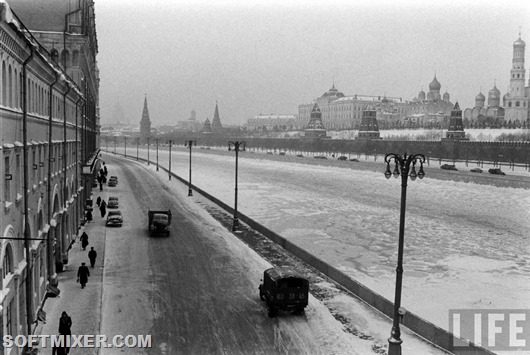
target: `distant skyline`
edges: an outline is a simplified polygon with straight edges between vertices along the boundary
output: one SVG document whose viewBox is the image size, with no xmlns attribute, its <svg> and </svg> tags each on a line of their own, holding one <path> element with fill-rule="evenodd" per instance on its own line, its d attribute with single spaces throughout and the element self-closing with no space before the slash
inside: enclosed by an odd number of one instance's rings
<svg viewBox="0 0 530 355">
<path fill-rule="evenodd" d="M 138 124 L 142 115 L 144 95 L 147 94 L 150 118 L 153 125 L 170 124 L 189 118 L 191 110 L 195 110 L 199 121 L 212 120 L 217 99 L 222 124 L 242 124 L 259 113 L 297 114 L 299 104 L 310 102 L 334 85 L 346 95 L 385 95 L 411 100 L 422 89 L 426 91 L 435 74 L 442 86 L 441 93 L 450 92 L 452 102 L 458 101 L 462 109 L 473 106 L 475 97 L 480 91 L 486 96 L 495 83 L 503 96 L 507 90 L 512 62 L 513 44 L 521 30 L 521 38 L 528 44 L 525 52 L 526 84 L 530 67 L 530 2 L 521 0 L 507 2 L 479 1 L 440 1 L 434 2 L 406 1 L 244 1 L 112 0 L 95 3 L 99 53 L 97 57 L 100 73 L 100 111 L 102 124 L 117 122 L 117 114 L 122 121 Z M 115 113 L 118 101 L 124 114 Z"/>
</svg>

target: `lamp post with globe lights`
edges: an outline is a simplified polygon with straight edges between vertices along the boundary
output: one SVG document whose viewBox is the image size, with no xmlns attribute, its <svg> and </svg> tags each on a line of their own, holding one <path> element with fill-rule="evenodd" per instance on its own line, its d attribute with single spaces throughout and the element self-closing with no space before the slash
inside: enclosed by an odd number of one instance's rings
<svg viewBox="0 0 530 355">
<path fill-rule="evenodd" d="M 192 146 L 195 145 L 196 145 L 196 141 L 192 140 L 186 140 L 185 143 L 185 147 L 186 145 L 189 149 L 189 172 L 188 191 L 188 196 L 192 196 L 192 190 L 191 185 L 192 185 L 191 181 L 192 177 Z"/>
<path fill-rule="evenodd" d="M 423 168 L 423 164 L 425 161 L 425 156 L 421 154 L 407 155 L 407 153 L 401 155 L 393 153 L 385 154 L 386 169 L 384 175 L 388 179 L 392 176 L 398 178 L 401 174 L 401 199 L 400 214 L 398 252 L 398 259 L 396 271 L 396 280 L 394 309 L 393 324 L 389 340 L 389 350 L 388 355 L 401 355 L 401 343 L 402 343 L 399 325 L 400 315 L 403 311 L 400 306 L 401 304 L 401 297 L 403 266 L 404 232 L 405 218 L 407 182 L 410 175 L 412 182 L 417 178 L 422 179 L 425 175 Z M 393 160 L 395 168 L 391 171 L 390 165 Z M 418 172 L 416 172 L 416 163 L 420 165 Z"/>
<path fill-rule="evenodd" d="M 234 211 L 232 231 L 236 231 L 239 227 L 238 212 L 237 208 L 238 192 L 238 153 L 241 151 L 245 151 L 246 142 L 242 141 L 229 141 L 228 144 L 228 151 L 235 150 L 235 192 L 234 207 Z"/>
</svg>

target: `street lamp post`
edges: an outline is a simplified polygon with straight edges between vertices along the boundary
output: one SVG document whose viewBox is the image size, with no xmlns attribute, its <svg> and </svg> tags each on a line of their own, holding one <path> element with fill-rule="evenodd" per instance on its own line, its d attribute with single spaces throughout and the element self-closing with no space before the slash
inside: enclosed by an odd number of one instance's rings
<svg viewBox="0 0 530 355">
<path fill-rule="evenodd" d="M 245 151 L 245 147 L 246 143 L 243 141 L 229 141 L 228 144 L 228 151 L 235 150 L 235 190 L 234 209 L 234 213 L 232 231 L 235 231 L 239 229 L 239 225 L 237 205 L 238 197 L 238 155 L 239 151 Z"/>
<path fill-rule="evenodd" d="M 150 140 L 148 136 L 147 138 L 147 145 L 148 149 L 147 156 L 147 165 L 150 165 Z"/>
<path fill-rule="evenodd" d="M 189 147 L 189 172 L 188 191 L 188 196 L 192 196 L 192 190 L 191 185 L 192 185 L 191 181 L 192 177 L 192 146 L 195 145 L 196 145 L 196 141 L 192 140 L 188 140 L 185 142 L 185 146 Z"/>
<path fill-rule="evenodd" d="M 406 196 L 407 186 L 407 182 L 409 175 L 412 181 L 417 177 L 421 179 L 424 177 L 423 163 L 425 162 L 425 156 L 422 154 L 407 155 L 406 152 L 403 156 L 393 153 L 385 154 L 386 169 L 384 175 L 388 180 L 392 175 L 396 178 L 401 174 L 401 198 L 399 230 L 398 261 L 396 271 L 396 282 L 394 308 L 393 324 L 389 340 L 389 350 L 388 355 L 401 355 L 401 345 L 402 341 L 400 335 L 399 320 L 403 310 L 400 310 L 403 267 L 404 228 L 405 222 Z M 390 169 L 390 164 L 393 159 L 395 166 L 392 173 Z M 416 174 L 416 164 L 420 164 L 419 170 Z"/>
<path fill-rule="evenodd" d="M 169 140 L 169 167 L 168 171 L 169 175 L 169 180 L 171 180 L 171 156 L 172 146 L 172 142 L 173 141 Z"/>
<path fill-rule="evenodd" d="M 156 142 L 156 171 L 159 171 L 159 166 L 158 155 L 159 141 L 157 137 Z"/>
</svg>

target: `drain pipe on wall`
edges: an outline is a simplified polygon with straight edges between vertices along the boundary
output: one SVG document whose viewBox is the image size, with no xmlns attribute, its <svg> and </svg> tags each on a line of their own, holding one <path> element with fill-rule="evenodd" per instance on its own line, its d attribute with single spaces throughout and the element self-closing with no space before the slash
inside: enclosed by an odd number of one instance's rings
<svg viewBox="0 0 530 355">
<path fill-rule="evenodd" d="M 58 73 L 54 71 L 55 79 L 49 86 L 49 96 L 48 139 L 48 160 L 47 183 L 47 219 L 49 224 L 51 224 L 52 216 L 51 186 L 52 168 L 52 149 L 53 145 L 52 140 L 53 128 L 52 124 L 53 120 L 53 88 L 59 79 Z M 53 245 L 54 241 L 50 232 L 50 227 L 47 234 L 48 242 L 47 254 L 48 274 L 48 281 L 50 285 L 56 287 L 58 284 L 58 279 L 55 270 L 55 264 L 53 256 Z"/>
<path fill-rule="evenodd" d="M 26 277 L 25 281 L 26 299 L 26 309 L 27 333 L 29 336 L 32 332 L 33 316 L 33 294 L 32 290 L 33 278 L 33 257 L 31 253 L 30 244 L 29 214 L 28 197 L 28 184 L 29 186 L 28 167 L 27 127 L 28 113 L 27 82 L 27 65 L 34 57 L 34 48 L 29 42 L 30 54 L 25 60 L 22 65 L 23 75 L 22 91 L 23 129 L 23 159 L 24 163 L 23 172 L 23 181 L 24 221 L 24 243 L 26 258 Z"/>
</svg>

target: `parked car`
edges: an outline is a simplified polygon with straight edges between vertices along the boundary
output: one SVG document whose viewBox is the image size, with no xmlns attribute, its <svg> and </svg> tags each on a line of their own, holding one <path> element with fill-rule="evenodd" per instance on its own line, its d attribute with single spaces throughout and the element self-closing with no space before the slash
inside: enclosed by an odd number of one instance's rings
<svg viewBox="0 0 530 355">
<path fill-rule="evenodd" d="M 305 157 L 301 154 L 297 154 L 296 157 L 302 158 Z"/>
<path fill-rule="evenodd" d="M 283 156 L 287 154 L 286 153 L 282 151 L 278 153 L 280 154 L 279 155 Z"/>
<path fill-rule="evenodd" d="M 117 210 L 112 210 L 114 211 L 109 211 L 107 215 L 106 226 L 122 226 L 123 223 L 123 219 L 121 211 Z"/>
<path fill-rule="evenodd" d="M 470 169 L 470 172 L 478 173 L 482 173 L 484 171 L 480 168 L 472 168 L 474 169 Z"/>
<path fill-rule="evenodd" d="M 347 161 L 349 159 L 345 156 L 340 156 L 336 159 L 343 161 Z"/>
<path fill-rule="evenodd" d="M 319 156 L 314 156 L 315 159 L 327 159 L 327 157 L 322 155 L 317 155 Z"/>
<path fill-rule="evenodd" d="M 117 181 L 112 179 L 109 179 L 108 183 L 106 184 L 110 187 L 115 187 L 117 185 Z"/>
<path fill-rule="evenodd" d="M 501 175 L 507 175 L 499 168 L 490 168 L 488 171 L 490 174 Z"/>
<path fill-rule="evenodd" d="M 273 317 L 277 315 L 278 310 L 294 311 L 296 313 L 302 313 L 308 303 L 309 285 L 309 281 L 301 275 L 292 269 L 287 267 L 274 267 L 264 271 L 262 283 L 259 286 L 259 291 L 260 299 L 266 302 L 268 309 L 268 313 L 269 317 Z"/>
<path fill-rule="evenodd" d="M 119 202 L 118 197 L 112 196 L 108 198 L 107 207 L 107 208 L 112 209 L 117 209 L 119 206 Z"/>
<path fill-rule="evenodd" d="M 348 161 L 355 162 L 359 162 L 359 160 L 355 158 L 352 158 Z"/>
<path fill-rule="evenodd" d="M 454 164 L 444 164 L 439 167 L 442 169 L 446 170 L 450 170 L 457 171 L 458 170 Z"/>
</svg>

